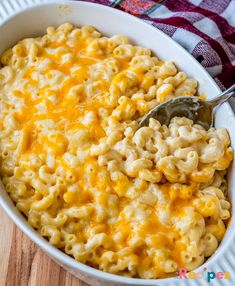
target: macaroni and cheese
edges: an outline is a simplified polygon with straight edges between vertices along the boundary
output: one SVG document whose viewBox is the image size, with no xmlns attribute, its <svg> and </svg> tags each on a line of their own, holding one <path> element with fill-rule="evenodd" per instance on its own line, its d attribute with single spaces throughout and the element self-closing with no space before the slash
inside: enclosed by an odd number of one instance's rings
<svg viewBox="0 0 235 286">
<path fill-rule="evenodd" d="M 226 197 L 226 171 L 234 157 L 227 130 L 212 128 L 208 131 L 186 118 L 174 118 L 168 127 L 160 124 L 157 120 L 151 119 L 148 126 L 139 128 L 136 120 L 158 104 L 177 96 L 194 96 L 197 92 L 197 81 L 189 78 L 170 61 L 163 62 L 153 55 L 149 49 L 129 44 L 127 37 L 117 35 L 109 38 L 103 36 L 91 26 L 76 28 L 67 22 L 56 29 L 49 26 L 46 36 L 24 39 L 1 55 L 0 84 L 0 173 L 3 184 L 18 209 L 27 217 L 29 224 L 51 243 L 79 261 L 107 272 L 132 277 L 155 278 L 172 276 L 181 266 L 191 270 L 202 264 L 206 258 L 214 253 L 226 230 L 226 222 L 230 217 L 230 204 Z"/>
</svg>

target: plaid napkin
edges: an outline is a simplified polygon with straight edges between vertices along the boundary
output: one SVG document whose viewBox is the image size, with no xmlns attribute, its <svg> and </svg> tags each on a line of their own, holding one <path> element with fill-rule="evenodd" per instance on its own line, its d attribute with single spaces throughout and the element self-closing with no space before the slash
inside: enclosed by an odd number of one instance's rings
<svg viewBox="0 0 235 286">
<path fill-rule="evenodd" d="M 220 87 L 223 89 L 232 85 L 235 81 L 235 0 L 167 0 L 163 1 L 141 0 L 87 0 L 87 2 L 92 2 L 107 5 L 122 10 L 139 17 L 149 23 L 166 33 L 176 41 L 195 57 L 206 69 L 212 76 Z M 231 103 L 235 111 L 235 100 Z"/>
</svg>

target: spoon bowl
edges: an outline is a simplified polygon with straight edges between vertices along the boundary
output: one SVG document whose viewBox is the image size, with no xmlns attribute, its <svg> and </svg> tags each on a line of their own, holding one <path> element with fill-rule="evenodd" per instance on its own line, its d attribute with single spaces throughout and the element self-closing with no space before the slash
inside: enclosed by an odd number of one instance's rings
<svg viewBox="0 0 235 286">
<path fill-rule="evenodd" d="M 198 124 L 202 126 L 207 130 L 213 125 L 213 119 L 214 109 L 226 101 L 234 95 L 235 88 L 235 84 L 228 89 L 212 100 L 206 101 L 194 96 L 191 97 L 187 96 L 177 97 L 169 100 L 157 106 L 151 110 L 143 117 L 139 119 L 139 126 L 142 127 L 148 125 L 151 117 L 157 120 L 163 125 L 163 124 L 168 126 L 172 118 L 177 117 L 186 117 L 193 120 L 194 124 Z"/>
</svg>

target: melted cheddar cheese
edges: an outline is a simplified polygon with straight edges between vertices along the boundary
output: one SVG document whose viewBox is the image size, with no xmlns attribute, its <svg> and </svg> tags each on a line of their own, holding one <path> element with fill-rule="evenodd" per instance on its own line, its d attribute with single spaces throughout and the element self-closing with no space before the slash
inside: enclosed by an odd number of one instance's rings
<svg viewBox="0 0 235 286">
<path fill-rule="evenodd" d="M 7 191 L 19 210 L 27 216 L 29 223 L 53 244 L 78 260 L 105 271 L 121 275 L 144 278 L 155 278 L 172 276 L 180 266 L 191 270 L 203 263 L 205 257 L 213 253 L 224 234 L 226 221 L 230 215 L 230 205 L 223 192 L 226 186 L 224 176 L 233 156 L 228 135 L 225 130 L 211 130 L 207 132 L 187 119 L 174 119 L 168 128 L 153 119 L 148 126 L 138 129 L 137 119 L 159 103 L 176 96 L 195 95 L 197 90 L 197 82 L 178 71 L 173 62 L 163 62 L 154 57 L 149 49 L 128 44 L 127 38 L 123 36 L 104 37 L 90 25 L 77 29 L 67 23 L 55 29 L 51 26 L 43 37 L 23 40 L 2 55 L 1 60 L 4 66 L 0 71 L 0 174 Z M 207 156 L 211 151 L 219 155 L 215 159 Z"/>
</svg>

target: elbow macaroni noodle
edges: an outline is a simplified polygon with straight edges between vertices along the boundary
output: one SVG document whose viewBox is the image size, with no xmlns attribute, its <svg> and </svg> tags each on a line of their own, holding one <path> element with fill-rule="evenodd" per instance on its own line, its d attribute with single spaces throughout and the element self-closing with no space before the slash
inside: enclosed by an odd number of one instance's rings
<svg viewBox="0 0 235 286">
<path fill-rule="evenodd" d="M 7 191 L 19 210 L 27 217 L 30 224 L 52 244 L 77 260 L 107 272 L 132 277 L 155 278 L 172 276 L 181 266 L 191 270 L 202 264 L 206 258 L 214 253 L 226 230 L 226 222 L 230 217 L 230 204 L 226 197 L 226 171 L 234 157 L 227 130 L 211 128 L 208 132 L 187 118 L 173 118 L 169 126 L 161 126 L 158 121 L 151 119 L 148 126 L 139 129 L 136 120 L 158 104 L 176 96 L 195 96 L 197 89 L 197 82 L 178 70 L 172 61 L 164 62 L 152 55 L 149 49 L 129 44 L 126 37 L 117 35 L 110 38 L 104 37 L 91 26 L 75 28 L 67 22 L 58 28 L 49 27 L 45 36 L 32 39 L 25 39 L 3 53 L 1 60 L 3 66 L 0 71 L 0 174 Z"/>
</svg>

